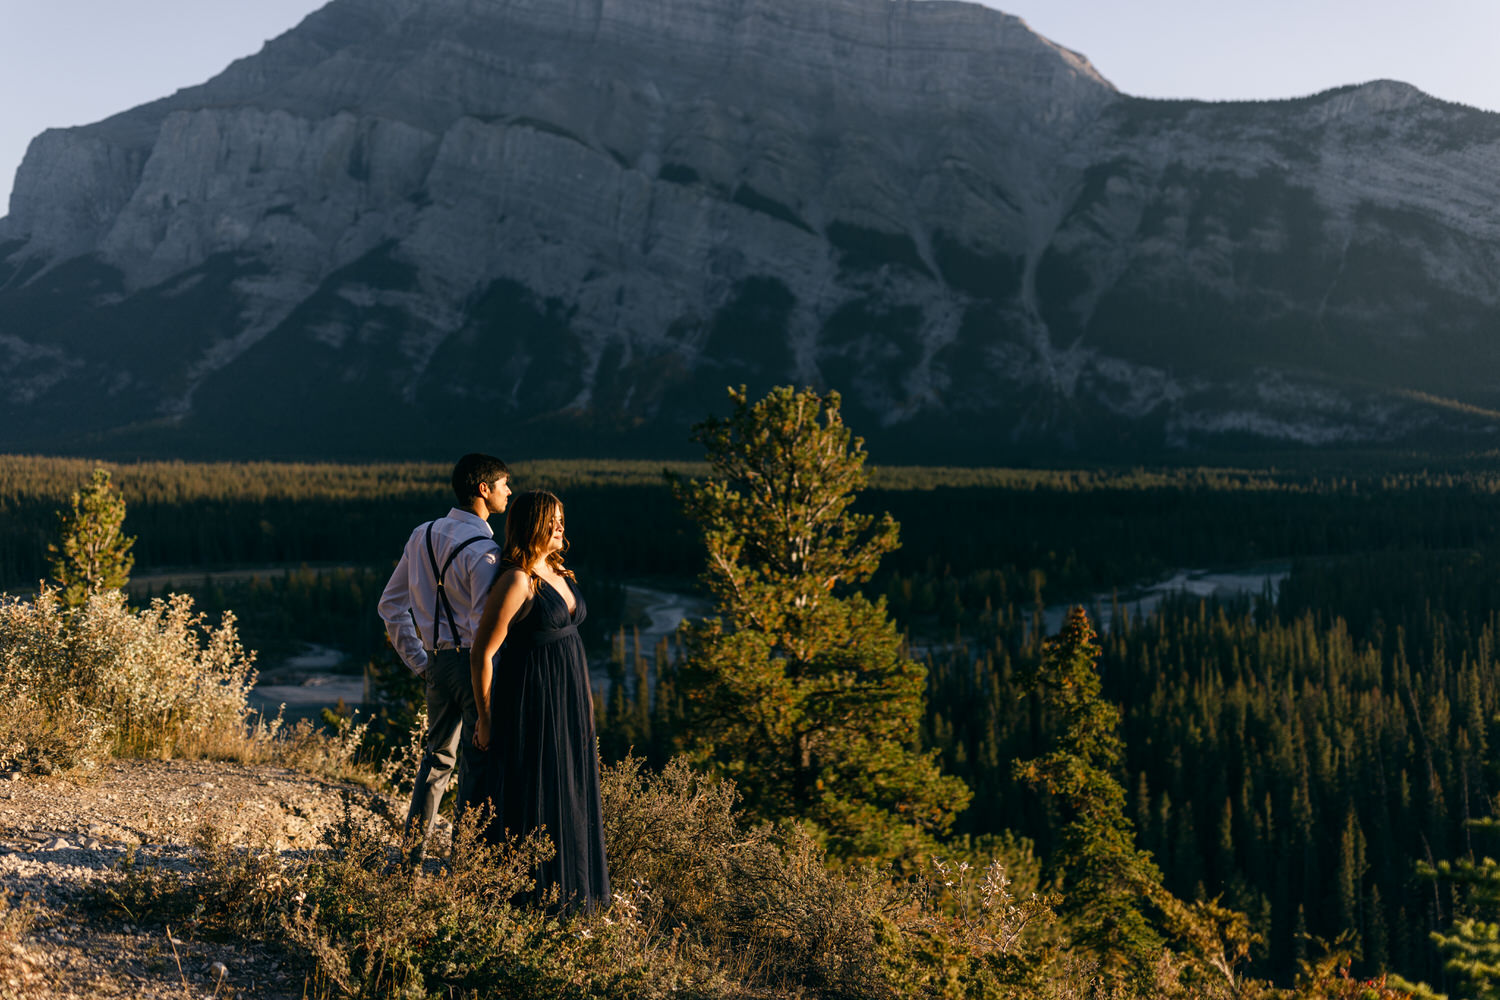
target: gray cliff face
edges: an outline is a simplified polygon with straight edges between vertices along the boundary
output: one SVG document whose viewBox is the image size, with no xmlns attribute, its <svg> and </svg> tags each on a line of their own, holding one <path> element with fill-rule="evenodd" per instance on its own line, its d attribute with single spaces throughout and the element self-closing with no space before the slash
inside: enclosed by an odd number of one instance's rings
<svg viewBox="0 0 1500 1000">
<path fill-rule="evenodd" d="M 1124 101 L 1106 113 L 1080 188 L 1037 269 L 1038 292 L 1052 339 L 1079 344 L 1093 357 L 1127 358 L 1141 368 L 1170 375 L 1159 394 L 1135 398 L 1132 406 L 1165 415 L 1168 441 L 1235 432 L 1313 444 L 1390 440 L 1419 427 L 1436 429 L 1464 410 L 1457 400 L 1492 408 L 1496 399 L 1496 307 L 1500 300 L 1500 182 L 1500 116 L 1442 104 L 1403 84 L 1380 81 L 1296 101 L 1253 104 Z"/>
<path fill-rule="evenodd" d="M 525 453 L 680 448 L 687 424 L 721 405 L 724 384 L 798 382 L 841 389 L 855 425 L 891 458 L 997 461 L 1022 448 L 1150 449 L 1245 439 L 1323 444 L 1483 430 L 1497 381 L 1490 330 L 1496 300 L 1500 117 L 1443 104 L 1385 81 L 1293 102 L 1217 105 L 1124 98 L 1084 60 L 995 11 L 964 3 L 873 0 L 339 0 L 207 83 L 88 127 L 43 133 L 27 152 L 0 237 L 0 447 L 357 456 L 423 453 L 482 420 Z"/>
</svg>

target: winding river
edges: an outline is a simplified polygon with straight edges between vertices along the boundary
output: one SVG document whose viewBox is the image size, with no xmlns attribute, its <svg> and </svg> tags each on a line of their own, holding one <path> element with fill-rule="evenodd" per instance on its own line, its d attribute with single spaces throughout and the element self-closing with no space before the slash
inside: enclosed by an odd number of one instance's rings
<svg viewBox="0 0 1500 1000">
<path fill-rule="evenodd" d="M 1161 581 L 1118 593 L 1102 591 L 1083 603 L 1100 631 L 1111 629 L 1116 606 L 1136 622 L 1152 615 L 1167 596 L 1181 593 L 1204 598 L 1230 598 L 1267 593 L 1274 599 L 1289 571 L 1288 563 L 1270 563 L 1229 570 L 1180 569 Z M 251 694 L 252 707 L 273 714 L 284 704 L 288 718 L 309 717 L 342 699 L 347 705 L 358 706 L 366 699 L 364 678 L 337 671 L 346 657 L 334 647 L 310 644 L 299 654 L 267 669 Z M 638 623 L 626 630 L 626 659 L 634 658 L 638 633 L 640 655 L 651 658 L 659 640 L 670 639 L 683 620 L 706 616 L 713 609 L 704 597 L 634 584 L 625 586 L 625 618 Z M 609 653 L 590 658 L 590 676 L 596 692 L 607 693 L 611 683 L 608 673 Z M 1074 602 L 1045 607 L 1042 618 L 1048 633 L 1056 633 Z M 916 656 L 943 651 L 950 644 L 914 641 L 910 647 Z M 609 636 L 611 649 L 618 633 Z"/>
</svg>

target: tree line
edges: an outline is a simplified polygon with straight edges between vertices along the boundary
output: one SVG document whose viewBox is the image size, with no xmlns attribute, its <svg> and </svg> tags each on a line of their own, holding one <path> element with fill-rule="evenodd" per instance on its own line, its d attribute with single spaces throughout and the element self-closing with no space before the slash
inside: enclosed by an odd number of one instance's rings
<svg viewBox="0 0 1500 1000">
<path fill-rule="evenodd" d="M 1244 564 L 1264 559 L 1477 547 L 1500 540 L 1500 475 L 1487 460 L 1471 471 L 1350 472 L 1333 477 L 1302 471 L 1198 469 L 1116 471 L 875 468 L 853 508 L 860 513 L 889 512 L 901 526 L 900 547 L 887 556 L 871 584 L 903 619 L 948 608 L 956 587 L 968 607 L 1028 601 L 1040 585 L 1051 603 L 1145 580 L 1184 566 Z M 129 506 L 138 573 L 162 567 L 222 568 L 310 563 L 387 568 L 413 525 L 448 509 L 447 468 L 439 464 L 338 465 L 255 463 L 119 463 L 112 466 L 114 483 Z M 706 465 L 607 461 L 526 462 L 515 469 L 516 488 L 550 488 L 568 503 L 574 558 L 588 569 L 620 576 L 692 579 L 702 566 L 693 526 L 670 495 L 661 473 L 702 474 Z M 56 534 L 56 512 L 95 466 L 81 459 L 0 456 L 0 589 L 25 588 L 47 575 L 46 546 Z"/>
</svg>

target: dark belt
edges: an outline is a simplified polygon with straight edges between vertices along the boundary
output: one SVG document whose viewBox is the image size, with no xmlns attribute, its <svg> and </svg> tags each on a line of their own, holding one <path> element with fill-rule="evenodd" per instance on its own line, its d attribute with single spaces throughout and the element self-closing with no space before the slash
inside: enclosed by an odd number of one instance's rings
<svg viewBox="0 0 1500 1000">
<path fill-rule="evenodd" d="M 578 636 L 578 628 L 574 625 L 569 625 L 560 629 L 534 632 L 531 641 L 533 645 L 538 646 L 550 645 L 571 636 Z"/>
</svg>

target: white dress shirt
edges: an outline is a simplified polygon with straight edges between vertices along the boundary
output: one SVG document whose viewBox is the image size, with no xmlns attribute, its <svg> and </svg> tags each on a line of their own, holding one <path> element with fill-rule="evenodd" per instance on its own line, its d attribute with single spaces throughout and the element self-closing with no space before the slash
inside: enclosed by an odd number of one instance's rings
<svg viewBox="0 0 1500 1000">
<path fill-rule="evenodd" d="M 496 576 L 500 554 L 488 522 L 469 511 L 453 507 L 445 517 L 432 522 L 432 548 L 440 569 L 457 546 L 471 538 L 482 535 L 483 539 L 460 550 L 443 579 L 459 635 L 455 638 L 451 633 L 447 616 L 438 608 L 435 574 L 426 547 L 427 522 L 416 527 L 406 544 L 400 560 L 381 595 L 379 611 L 391 643 L 406 664 L 418 675 L 426 672 L 429 648 L 470 648 L 488 592 Z M 435 611 L 438 623 L 438 635 L 432 635 Z"/>
</svg>

